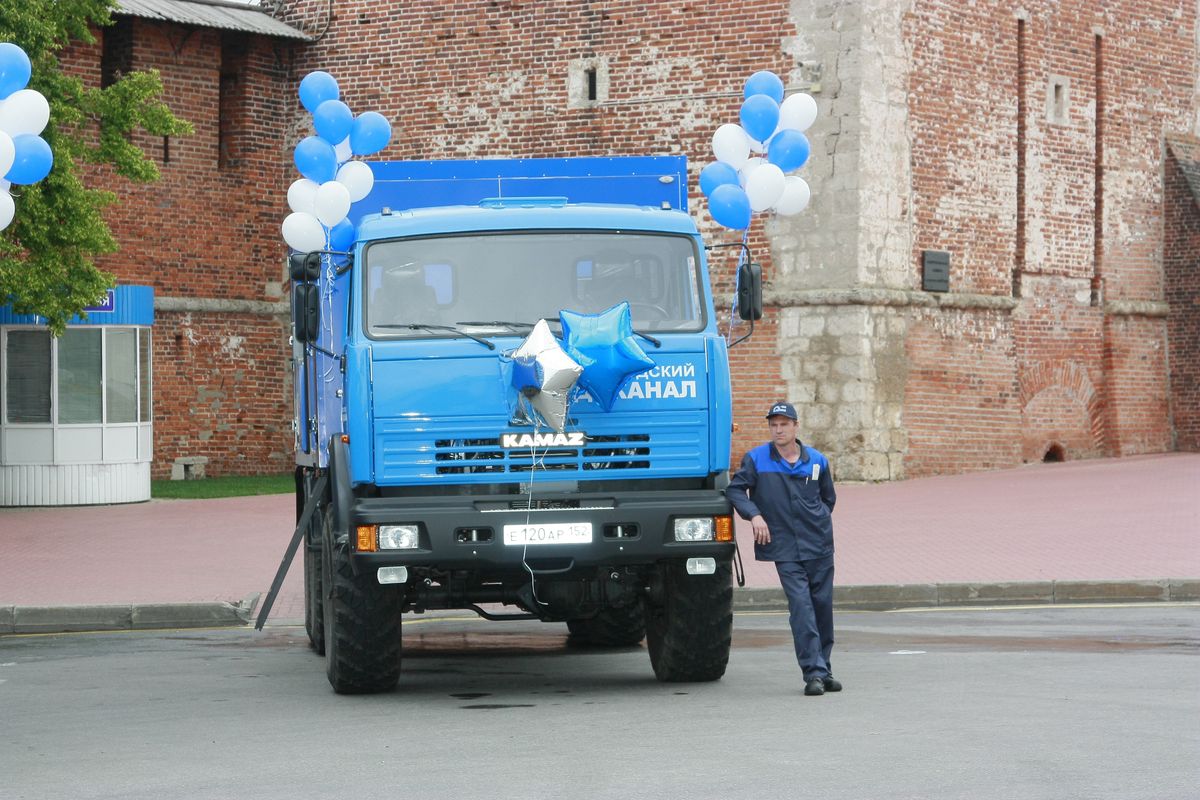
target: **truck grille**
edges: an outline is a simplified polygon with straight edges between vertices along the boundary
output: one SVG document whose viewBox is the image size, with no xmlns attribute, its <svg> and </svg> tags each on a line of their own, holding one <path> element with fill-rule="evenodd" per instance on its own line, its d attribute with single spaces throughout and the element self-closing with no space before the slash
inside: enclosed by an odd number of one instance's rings
<svg viewBox="0 0 1200 800">
<path fill-rule="evenodd" d="M 498 448 L 496 438 L 436 439 L 434 457 L 436 474 L 445 475 L 527 473 L 535 467 L 540 471 L 588 471 L 618 469 L 648 469 L 651 465 L 650 434 L 593 435 L 583 448 L 509 449 Z"/>
</svg>

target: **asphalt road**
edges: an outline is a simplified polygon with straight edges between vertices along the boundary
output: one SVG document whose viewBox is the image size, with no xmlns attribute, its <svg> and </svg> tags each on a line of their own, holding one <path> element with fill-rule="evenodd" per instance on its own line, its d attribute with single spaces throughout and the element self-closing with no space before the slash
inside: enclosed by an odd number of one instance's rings
<svg viewBox="0 0 1200 800">
<path fill-rule="evenodd" d="M 563 626 L 431 616 L 406 623 L 404 675 L 395 693 L 364 697 L 338 697 L 327 687 L 322 660 L 307 648 L 302 628 L 0 637 L 0 796 L 7 798 L 511 798 L 1196 798 L 1200 780 L 1200 606 L 1158 603 L 1140 607 L 1082 607 L 839 614 L 834 666 L 845 692 L 805 698 L 782 614 L 739 614 L 729 672 L 719 683 L 693 685 L 658 684 L 642 648 L 609 652 L 568 648 Z"/>
</svg>

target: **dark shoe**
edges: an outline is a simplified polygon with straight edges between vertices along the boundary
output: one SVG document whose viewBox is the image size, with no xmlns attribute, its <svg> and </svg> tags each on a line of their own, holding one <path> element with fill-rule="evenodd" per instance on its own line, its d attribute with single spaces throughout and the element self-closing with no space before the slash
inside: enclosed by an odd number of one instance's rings
<svg viewBox="0 0 1200 800">
<path fill-rule="evenodd" d="M 841 692 L 843 687 L 842 684 L 831 676 L 828 676 L 823 679 L 823 687 L 825 692 Z"/>
<path fill-rule="evenodd" d="M 816 696 L 823 695 L 826 690 L 823 679 L 819 678 L 815 678 L 806 682 L 804 693 L 807 696 Z"/>
</svg>

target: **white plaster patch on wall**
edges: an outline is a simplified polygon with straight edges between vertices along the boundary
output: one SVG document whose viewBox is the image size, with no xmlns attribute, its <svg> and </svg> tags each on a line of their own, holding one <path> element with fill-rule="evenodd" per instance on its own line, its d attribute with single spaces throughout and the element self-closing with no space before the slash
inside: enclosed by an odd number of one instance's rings
<svg viewBox="0 0 1200 800">
<path fill-rule="evenodd" d="M 459 109 L 468 131 L 460 140 L 453 140 L 443 135 L 433 149 L 470 155 L 483 153 L 496 142 L 505 140 L 507 131 L 514 127 L 517 112 L 510 110 L 522 106 L 514 100 L 526 91 L 528 84 L 528 76 L 523 70 L 510 70 L 491 74 L 483 80 L 475 94 L 475 98 L 489 98 L 490 102 L 472 105 L 464 105 L 463 100 L 449 91 L 444 92 L 438 102 L 440 108 Z"/>
<path fill-rule="evenodd" d="M 246 340 L 245 337 L 230 334 L 221 337 L 220 348 L 223 354 L 232 359 L 241 359 L 245 357 L 245 350 L 244 345 Z"/>
</svg>

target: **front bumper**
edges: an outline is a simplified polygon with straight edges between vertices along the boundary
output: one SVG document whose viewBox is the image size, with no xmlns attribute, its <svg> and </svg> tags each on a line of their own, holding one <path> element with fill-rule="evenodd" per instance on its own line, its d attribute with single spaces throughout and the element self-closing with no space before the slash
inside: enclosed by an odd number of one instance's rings
<svg viewBox="0 0 1200 800">
<path fill-rule="evenodd" d="M 461 496 L 358 498 L 352 506 L 351 525 L 418 524 L 420 545 L 415 549 L 352 553 L 355 569 L 369 571 L 385 566 L 471 571 L 498 576 L 514 573 L 564 574 L 604 567 L 647 565 L 666 559 L 697 557 L 731 558 L 735 545 L 731 542 L 675 542 L 674 523 L 675 518 L 730 515 L 730 506 L 722 492 L 714 490 L 677 490 L 630 493 L 541 494 L 535 498 L 539 508 L 529 509 L 527 496 Z M 578 544 L 506 545 L 503 536 L 504 525 L 579 523 L 592 524 L 592 541 Z"/>
</svg>

